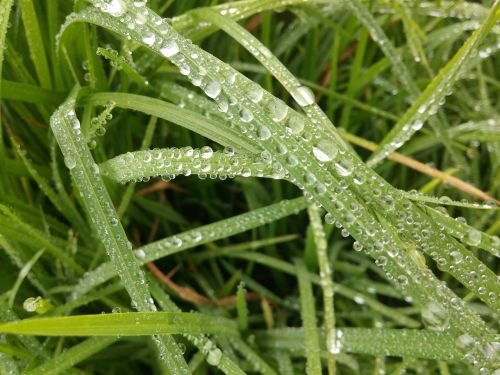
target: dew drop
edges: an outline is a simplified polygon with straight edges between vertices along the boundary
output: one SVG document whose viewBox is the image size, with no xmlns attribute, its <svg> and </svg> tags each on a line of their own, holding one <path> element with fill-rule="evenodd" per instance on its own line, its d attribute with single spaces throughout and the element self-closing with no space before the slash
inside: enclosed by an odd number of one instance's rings
<svg viewBox="0 0 500 375">
<path fill-rule="evenodd" d="M 125 4 L 124 4 L 122 0 L 111 0 L 111 1 L 103 10 L 110 14 L 111 16 L 115 17 L 119 17 L 125 14 L 126 10 Z"/>
<path fill-rule="evenodd" d="M 482 236 L 480 231 L 475 229 L 471 229 L 467 234 L 466 240 L 467 238 L 467 243 L 472 246 L 478 246 L 481 242 Z"/>
<path fill-rule="evenodd" d="M 267 108 L 273 121 L 278 122 L 284 119 L 286 116 L 288 112 L 288 106 L 281 101 L 277 99 L 273 99 L 268 103 Z"/>
<path fill-rule="evenodd" d="M 315 100 L 314 94 L 311 89 L 305 86 L 301 86 L 294 88 L 290 93 L 295 101 L 302 107 L 314 104 Z"/>
<path fill-rule="evenodd" d="M 353 171 L 353 164 L 351 160 L 346 158 L 340 160 L 335 163 L 335 167 L 339 175 L 345 177 L 350 175 Z"/>
<path fill-rule="evenodd" d="M 266 140 L 270 138 L 271 137 L 271 133 L 269 129 L 267 127 L 263 126 L 260 126 L 258 130 L 258 134 L 257 134 L 259 139 L 262 140 Z"/>
<path fill-rule="evenodd" d="M 211 350 L 210 350 L 207 356 L 207 363 L 213 366 L 218 366 L 220 362 L 222 357 L 222 353 L 220 349 L 216 348 Z"/>
<path fill-rule="evenodd" d="M 251 84 L 246 93 L 249 98 L 252 102 L 257 103 L 261 101 L 263 97 L 264 93 L 264 91 L 262 87 L 256 84 Z"/>
<path fill-rule="evenodd" d="M 76 159 L 72 156 L 67 155 L 64 159 L 64 162 L 68 169 L 74 169 L 76 166 Z"/>
<path fill-rule="evenodd" d="M 142 40 L 146 45 L 151 46 L 155 43 L 156 38 L 155 34 L 149 31 L 146 31 L 142 36 Z"/>
<path fill-rule="evenodd" d="M 436 331 L 444 331 L 448 326 L 449 322 L 449 318 L 447 310 L 441 305 L 435 302 L 431 301 L 425 305 L 422 309 L 421 314 L 423 323 L 430 329 Z"/>
<path fill-rule="evenodd" d="M 167 58 L 175 55 L 179 52 L 179 48 L 177 44 L 174 40 L 173 40 L 166 42 L 160 49 L 161 54 Z"/>
<path fill-rule="evenodd" d="M 221 92 L 221 87 L 217 81 L 211 80 L 206 85 L 204 89 L 206 95 L 213 99 L 217 98 Z"/>
<path fill-rule="evenodd" d="M 208 159 L 212 157 L 213 153 L 213 152 L 212 148 L 208 146 L 205 146 L 200 149 L 200 156 L 204 159 Z"/>
<path fill-rule="evenodd" d="M 314 144 L 312 151 L 313 151 L 313 155 L 320 161 L 325 162 L 331 161 L 337 155 L 338 151 L 337 147 L 334 144 L 334 143 L 327 140 L 320 140 L 315 146 Z"/>
</svg>

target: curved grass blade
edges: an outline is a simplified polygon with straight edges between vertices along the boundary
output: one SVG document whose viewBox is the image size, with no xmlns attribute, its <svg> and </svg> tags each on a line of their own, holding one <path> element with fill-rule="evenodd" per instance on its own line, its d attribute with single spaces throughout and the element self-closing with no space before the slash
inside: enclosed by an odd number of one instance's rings
<svg viewBox="0 0 500 375">
<path fill-rule="evenodd" d="M 341 139 L 328 120 L 311 98 L 310 94 L 300 86 L 295 86 L 297 81 L 285 70 L 280 71 L 279 78 L 294 84 L 285 88 L 294 91 L 293 96 L 316 126 L 306 121 L 303 128 L 311 138 L 294 139 L 290 137 L 282 139 L 286 121 L 297 115 L 282 102 L 267 93 L 256 89 L 253 83 L 211 55 L 196 47 L 176 33 L 169 24 L 164 23 L 150 10 L 144 9 L 145 24 L 140 33 L 125 29 L 125 25 L 121 25 L 121 18 L 102 13 L 96 22 L 108 28 L 126 35 L 167 57 L 184 72 L 188 72 L 190 80 L 196 85 L 200 85 L 207 95 L 221 105 L 232 97 L 239 104 L 228 108 L 227 113 L 236 127 L 248 131 L 248 126 L 240 117 L 243 110 L 251 111 L 254 120 L 252 126 L 258 131 L 247 134 L 250 139 L 259 138 L 262 147 L 272 153 L 280 164 L 286 168 L 299 187 L 304 188 L 308 194 L 320 203 L 356 238 L 366 245 L 368 254 L 384 265 L 384 269 L 404 292 L 413 298 L 415 304 L 424 305 L 430 301 L 440 301 L 448 310 L 453 329 L 470 333 L 480 341 L 485 340 L 486 326 L 477 315 L 465 305 L 450 303 L 456 296 L 447 287 L 438 289 L 439 282 L 431 272 L 423 272 L 422 265 L 406 255 L 407 246 L 400 238 L 395 226 L 397 222 L 410 234 L 414 228 L 403 219 L 391 213 L 389 222 L 376 215 L 377 211 L 407 212 L 413 205 L 360 162 Z M 339 186 L 347 180 L 343 177 L 353 176 L 353 169 L 365 179 L 371 179 L 370 184 L 349 185 L 349 191 L 341 190 L 328 191 L 321 186 Z M 293 147 L 296 156 L 310 162 L 306 173 L 302 166 L 291 167 L 284 153 L 278 151 Z M 258 43 L 259 56 L 267 66 L 277 61 Z M 445 243 L 445 238 L 440 238 L 435 228 L 431 227 L 432 239 L 431 245 L 437 248 Z M 382 201 L 374 195 L 372 187 L 374 181 L 384 189 L 385 196 Z M 410 214 L 425 227 L 428 218 L 414 208 Z M 138 11 L 125 1 L 124 11 L 134 18 Z M 488 366 L 483 353 L 475 347 L 475 355 L 479 363 Z M 356 207 L 355 221 L 349 220 L 348 210 L 344 207 Z M 314 146 L 313 140 L 326 138 L 329 145 Z M 253 93 L 260 93 L 254 102 L 247 93 L 249 85 Z M 387 244 L 376 249 L 371 245 L 375 240 Z M 147 31 L 156 37 L 143 40 L 142 35 Z M 169 43 L 150 44 L 146 42 L 159 40 L 163 42 L 166 37 Z M 341 202 L 343 208 L 335 207 L 334 202 Z M 465 318 L 470 324 L 465 326 L 461 323 Z M 198 74 L 202 69 L 203 77 L 200 82 Z M 342 156 L 332 161 L 338 152 Z M 370 204 L 365 203 L 370 196 Z M 395 205 L 388 210 L 387 205 Z M 389 202 L 384 198 L 389 195 Z M 329 163 L 319 163 L 323 160 Z"/>
<path fill-rule="evenodd" d="M 197 113 L 179 107 L 161 100 L 134 94 L 122 93 L 97 93 L 86 97 L 82 100 L 81 104 L 104 105 L 111 100 L 119 107 L 140 111 L 149 115 L 164 119 L 186 128 L 206 137 L 224 146 L 230 146 L 239 151 L 255 153 L 260 149 L 236 132 L 226 128 L 222 132 L 220 124 Z"/>
<path fill-rule="evenodd" d="M 65 163 L 78 186 L 83 200 L 97 233 L 107 252 L 117 273 L 120 277 L 131 298 L 133 307 L 141 311 L 156 311 L 156 307 L 148 291 L 144 275 L 129 245 L 128 239 L 113 207 L 112 202 L 101 178 L 99 172 L 80 129 L 80 123 L 75 113 L 74 108 L 78 91 L 74 90 L 65 103 L 52 115 L 50 123 L 51 128 L 65 158 Z M 173 372 L 188 373 L 188 369 L 180 350 L 171 336 L 159 336 L 154 340 L 163 356 L 165 363 Z"/>
<path fill-rule="evenodd" d="M 34 319 L 28 319 L 0 324 L 0 333 L 49 336 L 137 336 L 171 334 L 213 334 L 233 336 L 238 336 L 238 331 L 235 322 L 225 318 L 194 313 L 148 312 L 133 312 L 129 313 L 121 313 L 71 316 L 67 317 L 57 317 Z"/>
</svg>

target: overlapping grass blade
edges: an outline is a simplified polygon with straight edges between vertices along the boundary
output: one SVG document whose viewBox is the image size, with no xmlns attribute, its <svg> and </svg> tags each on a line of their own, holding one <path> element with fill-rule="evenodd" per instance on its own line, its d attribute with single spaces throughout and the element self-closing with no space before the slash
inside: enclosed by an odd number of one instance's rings
<svg viewBox="0 0 500 375">
<path fill-rule="evenodd" d="M 99 237 L 111 259 L 114 269 L 120 277 L 131 298 L 133 307 L 141 311 L 155 311 L 156 308 L 147 288 L 144 274 L 140 268 L 137 259 L 131 250 L 127 237 L 121 225 L 92 156 L 81 133 L 79 120 L 76 116 L 74 109 L 78 91 L 74 90 L 70 97 L 51 117 L 51 128 L 65 158 L 65 163 L 78 185 L 84 203 Z M 165 364 L 174 372 L 184 373 L 188 372 L 187 366 L 179 348 L 171 336 L 155 336 L 155 342 L 163 356 Z"/>
</svg>

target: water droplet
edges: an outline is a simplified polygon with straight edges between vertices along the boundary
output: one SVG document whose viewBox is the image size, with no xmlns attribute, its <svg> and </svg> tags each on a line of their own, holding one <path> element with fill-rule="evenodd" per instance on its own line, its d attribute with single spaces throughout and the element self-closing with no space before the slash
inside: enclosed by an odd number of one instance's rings
<svg viewBox="0 0 500 375">
<path fill-rule="evenodd" d="M 125 14 L 126 10 L 125 4 L 124 4 L 122 0 L 111 0 L 109 4 L 106 5 L 102 10 L 108 13 L 114 17 L 119 17 Z"/>
<path fill-rule="evenodd" d="M 207 363 L 213 366 L 218 366 L 220 362 L 222 357 L 222 353 L 220 349 L 216 348 L 211 350 L 210 350 L 207 356 Z"/>
<path fill-rule="evenodd" d="M 262 140 L 266 140 L 270 138 L 271 137 L 271 133 L 269 129 L 267 127 L 263 126 L 260 126 L 258 130 L 258 134 L 257 134 L 259 139 Z"/>
<path fill-rule="evenodd" d="M 422 309 L 421 314 L 423 323 L 430 329 L 436 331 L 443 331 L 448 328 L 449 320 L 448 312 L 445 307 L 435 302 L 431 301 L 425 305 Z"/>
<path fill-rule="evenodd" d="M 291 115 L 287 121 L 285 131 L 289 134 L 299 134 L 303 131 L 304 127 L 304 120 L 299 116 L 295 115 Z"/>
<path fill-rule="evenodd" d="M 177 43 L 173 40 L 166 42 L 160 49 L 161 54 L 167 58 L 173 56 L 179 52 L 179 48 L 177 44 Z"/>
<path fill-rule="evenodd" d="M 208 146 L 205 146 L 200 149 L 200 156 L 205 159 L 208 159 L 212 157 L 213 153 L 213 152 L 212 148 Z"/>
<path fill-rule="evenodd" d="M 468 244 L 474 246 L 478 246 L 481 242 L 482 236 L 480 231 L 475 229 L 471 229 L 467 234 L 467 238 L 466 236 L 467 242 Z"/>
<path fill-rule="evenodd" d="M 70 170 L 76 167 L 76 160 L 73 156 L 67 155 L 66 156 L 64 159 L 64 162 L 68 169 L 70 169 Z"/>
<path fill-rule="evenodd" d="M 155 43 L 156 38 L 155 34 L 149 31 L 145 31 L 142 36 L 142 40 L 146 45 L 151 46 Z"/>
<path fill-rule="evenodd" d="M 221 91 L 221 87 L 218 82 L 214 81 L 215 80 L 210 80 L 206 85 L 204 89 L 206 95 L 213 99 L 217 98 L 219 95 Z"/>
<path fill-rule="evenodd" d="M 240 113 L 239 113 L 241 121 L 247 123 L 253 120 L 253 115 L 251 111 L 245 108 L 241 109 Z"/>
<path fill-rule="evenodd" d="M 303 107 L 305 106 L 314 104 L 315 100 L 314 93 L 308 87 L 304 86 L 300 86 L 293 89 L 290 93 L 299 106 Z"/>
<path fill-rule="evenodd" d="M 259 85 L 255 84 L 251 84 L 248 89 L 246 93 L 252 102 L 256 103 L 260 102 L 264 94 L 264 90 Z"/>
<path fill-rule="evenodd" d="M 336 354 L 340 353 L 343 345 L 343 332 L 337 329 L 336 329 L 329 331 L 327 341 L 328 351 L 332 354 Z"/>
<path fill-rule="evenodd" d="M 327 140 L 321 140 L 314 146 L 313 147 L 313 153 L 314 155 L 319 161 L 326 162 L 330 161 L 335 158 L 338 152 L 338 148 L 336 147 L 334 143 Z"/>
<path fill-rule="evenodd" d="M 347 158 L 343 158 L 336 162 L 335 165 L 338 174 L 341 176 L 345 177 L 350 175 L 353 171 L 353 164 L 351 160 Z"/>
<path fill-rule="evenodd" d="M 267 108 L 273 121 L 278 122 L 284 119 L 286 116 L 288 112 L 288 106 L 284 103 L 281 101 L 277 99 L 273 99 L 268 103 Z"/>
</svg>

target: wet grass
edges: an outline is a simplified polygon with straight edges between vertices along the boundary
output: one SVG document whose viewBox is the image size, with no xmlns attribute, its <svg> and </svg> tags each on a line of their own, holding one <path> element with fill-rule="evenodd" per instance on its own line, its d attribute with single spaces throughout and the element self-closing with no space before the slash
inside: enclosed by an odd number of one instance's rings
<svg viewBox="0 0 500 375">
<path fill-rule="evenodd" d="M 218 373 L 308 374 L 332 373 L 494 373 L 499 366 L 498 343 L 500 220 L 498 209 L 500 138 L 498 64 L 500 3 L 317 1 L 248 0 L 229 4 L 199 1 L 45 1 L 4 1 L 0 6 L 1 81 L 0 172 L 0 334 L 0 373 Z"/>
</svg>

